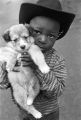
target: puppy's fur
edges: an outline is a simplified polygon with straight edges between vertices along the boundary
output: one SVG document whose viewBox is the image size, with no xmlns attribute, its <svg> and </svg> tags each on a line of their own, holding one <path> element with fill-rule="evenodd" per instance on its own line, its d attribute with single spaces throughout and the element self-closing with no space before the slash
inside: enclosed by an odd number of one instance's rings
<svg viewBox="0 0 81 120">
<path fill-rule="evenodd" d="M 34 44 L 34 38 L 29 36 L 29 29 L 28 31 L 29 26 L 27 24 L 26 27 L 22 24 L 18 24 L 20 25 L 15 25 L 10 28 L 10 29 L 6 31 L 3 37 L 4 37 L 5 41 L 7 41 L 7 46 L 4 47 L 0 49 L 0 61 L 3 61 L 7 63 L 6 65 L 8 73 L 9 82 L 10 82 L 12 87 L 13 93 L 14 98 L 18 105 L 19 105 L 24 109 L 34 116 L 36 118 L 41 118 L 42 116 L 42 114 L 38 111 L 37 111 L 33 105 L 32 105 L 35 98 L 38 94 L 40 89 L 39 82 L 35 76 L 31 68 L 29 67 L 23 67 L 21 64 L 20 71 L 21 72 L 14 72 L 13 69 L 15 65 L 17 59 L 19 55 L 23 52 L 28 52 L 28 53 L 31 57 L 34 62 L 39 68 L 42 73 L 48 73 L 50 69 L 49 68 L 45 61 L 44 56 L 40 49 L 37 45 Z M 9 51 L 12 51 L 12 56 L 10 56 Z"/>
</svg>

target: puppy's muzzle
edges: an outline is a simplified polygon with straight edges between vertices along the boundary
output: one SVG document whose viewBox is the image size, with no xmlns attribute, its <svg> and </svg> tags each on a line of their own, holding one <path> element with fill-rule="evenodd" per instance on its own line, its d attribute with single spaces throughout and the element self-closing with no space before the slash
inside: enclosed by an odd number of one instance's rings
<svg viewBox="0 0 81 120">
<path fill-rule="evenodd" d="M 24 45 L 23 45 L 19 47 L 23 50 L 25 50 L 26 46 Z"/>
</svg>

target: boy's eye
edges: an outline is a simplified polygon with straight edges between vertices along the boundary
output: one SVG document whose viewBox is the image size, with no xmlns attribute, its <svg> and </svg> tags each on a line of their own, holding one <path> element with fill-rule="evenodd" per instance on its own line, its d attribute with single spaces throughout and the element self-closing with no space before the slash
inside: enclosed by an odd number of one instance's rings
<svg viewBox="0 0 81 120">
<path fill-rule="evenodd" d="M 33 33 L 36 34 L 40 35 L 41 33 L 42 32 L 38 30 L 34 30 Z"/>
<path fill-rule="evenodd" d="M 52 34 L 49 34 L 48 37 L 51 38 L 55 38 L 56 36 Z"/>
</svg>

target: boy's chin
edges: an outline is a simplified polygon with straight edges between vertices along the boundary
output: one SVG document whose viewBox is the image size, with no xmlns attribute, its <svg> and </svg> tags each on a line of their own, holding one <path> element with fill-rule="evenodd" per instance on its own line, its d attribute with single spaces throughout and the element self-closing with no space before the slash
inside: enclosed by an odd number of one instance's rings
<svg viewBox="0 0 81 120">
<path fill-rule="evenodd" d="M 51 49 L 53 47 L 47 47 L 45 48 L 41 48 L 41 51 L 44 52 L 45 52 Z"/>
</svg>

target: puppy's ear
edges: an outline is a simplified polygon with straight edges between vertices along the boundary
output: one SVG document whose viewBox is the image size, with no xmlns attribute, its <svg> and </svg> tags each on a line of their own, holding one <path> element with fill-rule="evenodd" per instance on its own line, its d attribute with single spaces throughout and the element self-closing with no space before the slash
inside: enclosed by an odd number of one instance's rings
<svg viewBox="0 0 81 120">
<path fill-rule="evenodd" d="M 11 41 L 10 34 L 9 30 L 8 30 L 5 32 L 4 33 L 2 36 L 6 42 L 7 42 Z"/>
<path fill-rule="evenodd" d="M 25 23 L 26 24 L 24 24 L 26 28 L 29 28 L 30 25 Z"/>
<path fill-rule="evenodd" d="M 30 37 L 31 36 L 33 35 L 32 32 L 33 34 L 33 29 L 29 24 L 25 24 L 26 29 L 28 29 Z"/>
</svg>

